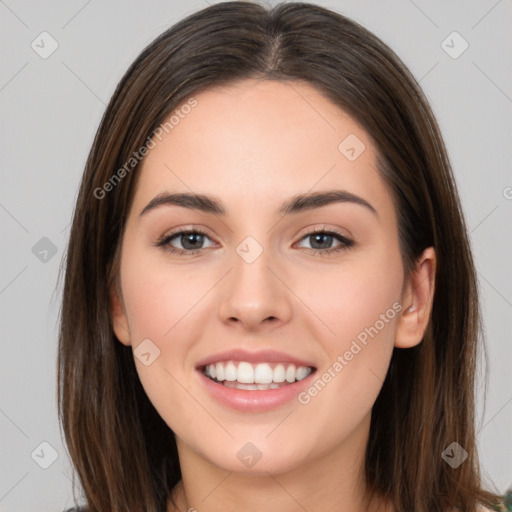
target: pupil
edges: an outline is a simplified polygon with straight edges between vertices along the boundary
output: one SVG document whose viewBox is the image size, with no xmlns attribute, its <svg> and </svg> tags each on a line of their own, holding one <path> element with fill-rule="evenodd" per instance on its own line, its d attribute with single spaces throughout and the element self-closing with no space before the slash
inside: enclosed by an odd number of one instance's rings
<svg viewBox="0 0 512 512">
<path fill-rule="evenodd" d="M 331 242 L 332 236 L 332 235 L 323 234 L 319 234 L 317 235 L 313 235 L 315 242 L 315 244 L 318 240 L 316 239 L 327 238 L 327 242 Z M 320 247 L 323 248 L 329 248 L 327 247 Z"/>
<path fill-rule="evenodd" d="M 198 237 L 200 238 L 203 236 L 200 234 L 196 234 L 193 233 L 189 234 L 183 235 L 185 243 L 184 244 L 182 239 L 182 244 L 184 248 L 193 249 L 197 248 L 198 244 L 200 246 L 201 244 L 199 239 L 199 243 L 194 245 L 193 240 L 194 239 Z M 192 239 L 192 245 L 191 247 L 187 247 L 187 245 Z"/>
</svg>

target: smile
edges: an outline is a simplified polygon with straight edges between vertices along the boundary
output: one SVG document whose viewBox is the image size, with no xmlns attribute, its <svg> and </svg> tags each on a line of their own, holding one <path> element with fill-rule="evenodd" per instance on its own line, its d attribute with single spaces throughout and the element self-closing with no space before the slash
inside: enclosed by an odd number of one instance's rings
<svg viewBox="0 0 512 512">
<path fill-rule="evenodd" d="M 212 354 L 196 362 L 195 368 L 199 386 L 206 394 L 210 398 L 219 405 L 228 409 L 254 413 L 269 411 L 295 402 L 299 394 L 310 385 L 313 377 L 317 370 L 317 363 L 308 357 L 303 358 L 284 352 L 275 350 L 271 348 L 254 351 L 239 347 Z"/>
<path fill-rule="evenodd" d="M 303 366 L 282 362 L 276 362 L 252 363 L 245 361 L 236 361 L 230 360 L 207 365 L 202 367 L 201 370 L 204 375 L 216 383 L 232 388 L 251 391 L 262 390 L 277 389 L 294 383 L 302 380 L 315 370 L 313 367 Z"/>
</svg>

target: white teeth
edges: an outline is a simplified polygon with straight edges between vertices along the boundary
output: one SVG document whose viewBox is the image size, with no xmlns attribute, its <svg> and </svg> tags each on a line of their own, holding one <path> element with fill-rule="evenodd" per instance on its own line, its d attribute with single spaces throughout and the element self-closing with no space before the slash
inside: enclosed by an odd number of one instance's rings
<svg viewBox="0 0 512 512">
<path fill-rule="evenodd" d="M 277 383 L 281 383 L 285 381 L 286 374 L 284 366 L 281 364 L 279 364 L 274 368 L 273 373 L 273 382 Z"/>
<path fill-rule="evenodd" d="M 309 373 L 309 368 L 305 367 L 298 367 L 296 370 L 296 377 L 299 381 L 305 378 Z"/>
<path fill-rule="evenodd" d="M 295 365 L 289 365 L 286 371 L 286 381 L 292 383 L 295 381 Z"/>
<path fill-rule="evenodd" d="M 265 364 L 258 364 L 255 369 L 254 376 L 254 382 L 261 384 L 268 384 L 272 382 L 273 378 L 273 372 L 271 368 L 268 364 L 264 363 Z"/>
<path fill-rule="evenodd" d="M 237 369 L 235 365 L 231 361 L 226 365 L 225 370 L 225 380 L 228 381 L 236 381 L 237 379 Z"/>
<path fill-rule="evenodd" d="M 258 385 L 254 384 L 246 384 L 242 383 L 225 381 L 224 384 L 227 387 L 239 389 L 250 390 L 258 390 Z"/>
<path fill-rule="evenodd" d="M 240 389 L 258 389 L 262 390 L 279 388 L 282 383 L 293 383 L 301 380 L 307 377 L 311 373 L 312 368 L 304 366 L 297 367 L 293 364 L 289 364 L 286 368 L 285 364 L 279 363 L 272 369 L 271 364 L 267 363 L 252 364 L 248 362 L 243 361 L 236 363 L 232 361 L 226 362 L 219 362 L 205 366 L 205 374 L 229 387 L 238 387 L 237 384 L 241 384 Z M 254 388 L 249 386 L 254 384 Z"/>
<path fill-rule="evenodd" d="M 255 371 L 251 364 L 247 362 L 240 362 L 237 369 L 237 381 L 241 383 L 249 384 L 254 383 L 254 377 Z"/>
<path fill-rule="evenodd" d="M 225 380 L 224 365 L 223 367 L 222 363 L 217 363 L 215 367 L 216 375 L 217 380 L 221 381 Z"/>
</svg>

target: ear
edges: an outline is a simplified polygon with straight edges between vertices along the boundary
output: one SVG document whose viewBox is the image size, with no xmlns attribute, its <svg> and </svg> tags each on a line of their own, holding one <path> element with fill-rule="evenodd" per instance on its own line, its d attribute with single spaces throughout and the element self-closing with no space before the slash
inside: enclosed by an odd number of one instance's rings
<svg viewBox="0 0 512 512">
<path fill-rule="evenodd" d="M 126 315 L 119 283 L 117 279 L 111 287 L 109 292 L 110 304 L 110 314 L 113 326 L 114 333 L 120 342 L 127 346 L 131 345 L 130 334 L 127 316 Z"/>
<path fill-rule="evenodd" d="M 397 323 L 397 327 L 395 339 L 395 347 L 402 348 L 410 348 L 417 345 L 422 341 L 430 316 L 432 308 L 435 286 L 436 262 L 436 256 L 433 247 L 428 247 L 418 259 L 416 264 L 416 268 L 412 271 L 404 284 L 401 301 L 403 307 L 400 318 Z"/>
</svg>

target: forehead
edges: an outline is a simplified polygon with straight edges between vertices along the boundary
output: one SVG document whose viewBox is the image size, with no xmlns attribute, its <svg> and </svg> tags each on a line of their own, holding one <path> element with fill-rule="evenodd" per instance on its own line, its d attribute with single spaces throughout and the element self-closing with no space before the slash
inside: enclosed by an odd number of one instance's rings
<svg viewBox="0 0 512 512">
<path fill-rule="evenodd" d="M 220 87 L 211 88 L 193 96 L 196 102 L 193 108 L 175 110 L 171 129 L 166 130 L 142 162 L 134 202 L 134 210 L 139 210 L 157 194 L 165 192 L 193 192 L 223 197 L 229 213 L 229 204 L 256 213 L 267 206 L 271 208 L 292 195 L 319 189 L 340 188 L 372 200 L 376 207 L 389 208 L 391 198 L 378 172 L 376 154 L 368 135 L 357 122 L 344 111 L 322 95 L 314 86 L 303 82 L 284 82 L 252 79 Z"/>
</svg>

